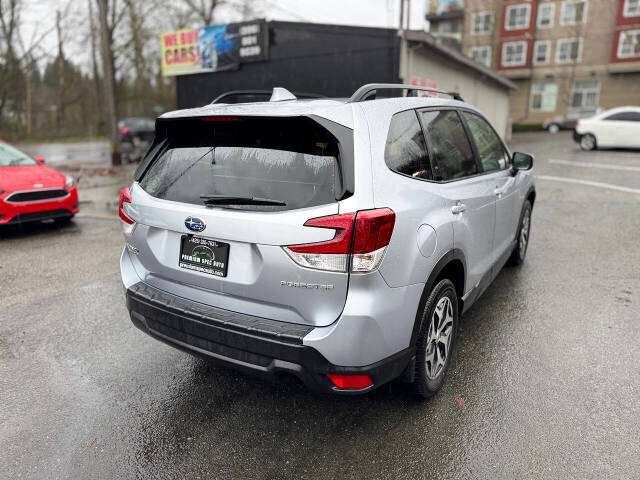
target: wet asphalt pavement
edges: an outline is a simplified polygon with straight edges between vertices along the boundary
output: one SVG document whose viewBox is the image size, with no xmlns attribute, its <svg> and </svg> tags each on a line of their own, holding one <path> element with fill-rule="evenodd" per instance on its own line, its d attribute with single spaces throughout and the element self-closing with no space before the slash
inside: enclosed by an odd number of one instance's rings
<svg viewBox="0 0 640 480">
<path fill-rule="evenodd" d="M 514 137 L 514 148 L 536 154 L 537 198 L 533 213 L 532 240 L 525 265 L 518 269 L 507 268 L 462 320 L 452 369 L 444 389 L 428 403 L 412 398 L 406 385 L 394 382 L 360 398 L 316 396 L 295 383 L 272 384 L 211 365 L 149 338 L 129 323 L 117 266 L 122 244 L 119 222 L 106 216 L 80 216 L 66 228 L 47 226 L 6 234 L 0 241 L 0 477 L 13 478 L 513 478 L 640 478 L 640 152 L 580 152 L 565 134 L 524 134 Z M 558 177 L 625 187 L 626 191 L 559 181 Z M 625 169 L 567 165 L 550 160 L 635 168 Z"/>
</svg>

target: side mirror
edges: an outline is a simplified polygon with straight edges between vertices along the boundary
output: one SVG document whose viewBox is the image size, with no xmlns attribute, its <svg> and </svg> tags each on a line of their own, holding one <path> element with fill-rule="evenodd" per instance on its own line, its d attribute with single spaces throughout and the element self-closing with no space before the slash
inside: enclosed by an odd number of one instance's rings
<svg viewBox="0 0 640 480">
<path fill-rule="evenodd" d="M 534 157 L 529 154 L 519 152 L 515 152 L 512 157 L 512 170 L 514 174 L 521 170 L 530 170 L 533 166 Z"/>
<path fill-rule="evenodd" d="M 45 163 L 45 159 L 42 157 L 36 156 L 32 158 L 39 164 L 42 165 Z"/>
</svg>

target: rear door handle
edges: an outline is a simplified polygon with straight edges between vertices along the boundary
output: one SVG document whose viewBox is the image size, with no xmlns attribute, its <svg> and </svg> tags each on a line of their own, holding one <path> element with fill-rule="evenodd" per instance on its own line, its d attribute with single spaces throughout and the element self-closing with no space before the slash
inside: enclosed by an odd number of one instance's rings
<svg viewBox="0 0 640 480">
<path fill-rule="evenodd" d="M 459 214 L 465 211 L 466 209 L 466 205 L 459 202 L 457 204 L 451 207 L 451 212 L 454 214 Z"/>
</svg>

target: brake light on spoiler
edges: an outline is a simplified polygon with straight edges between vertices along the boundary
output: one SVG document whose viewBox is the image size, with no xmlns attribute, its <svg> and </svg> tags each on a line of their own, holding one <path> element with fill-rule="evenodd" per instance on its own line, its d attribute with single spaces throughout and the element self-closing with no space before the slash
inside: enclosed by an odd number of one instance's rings
<svg viewBox="0 0 640 480">
<path fill-rule="evenodd" d="M 391 238 L 395 221 L 395 214 L 390 208 L 382 208 L 316 218 L 308 220 L 303 226 L 322 228 L 329 228 L 335 230 L 335 234 L 333 238 L 327 241 L 308 244 L 291 245 L 283 247 L 286 253 L 300 266 L 321 270 L 340 272 L 366 273 L 374 271 L 379 267 Z"/>
<path fill-rule="evenodd" d="M 225 122 L 240 121 L 239 117 L 233 116 L 208 116 L 200 118 L 204 122 Z"/>
</svg>

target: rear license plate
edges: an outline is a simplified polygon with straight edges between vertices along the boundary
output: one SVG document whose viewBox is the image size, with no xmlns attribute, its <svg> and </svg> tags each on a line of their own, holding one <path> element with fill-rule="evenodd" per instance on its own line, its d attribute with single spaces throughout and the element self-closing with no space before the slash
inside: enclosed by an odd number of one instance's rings
<svg viewBox="0 0 640 480">
<path fill-rule="evenodd" d="M 181 240 L 181 244 L 179 260 L 179 267 L 222 277 L 226 277 L 228 264 L 229 250 L 229 244 L 198 237 L 184 235 Z"/>
</svg>

